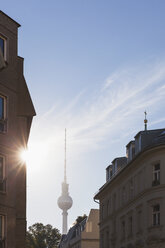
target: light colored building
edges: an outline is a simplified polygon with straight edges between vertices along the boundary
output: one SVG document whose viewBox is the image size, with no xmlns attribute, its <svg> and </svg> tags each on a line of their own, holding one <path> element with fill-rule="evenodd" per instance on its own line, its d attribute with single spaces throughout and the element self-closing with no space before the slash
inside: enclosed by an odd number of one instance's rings
<svg viewBox="0 0 165 248">
<path fill-rule="evenodd" d="M 126 148 L 127 156 L 114 159 L 111 165 L 108 166 L 106 170 L 106 182 L 99 190 L 94 199 L 100 203 L 100 248 L 165 248 L 165 129 L 159 129 L 155 130 L 146 130 L 138 133 L 133 141 L 130 141 Z"/>
<path fill-rule="evenodd" d="M 17 38 L 18 28 L 20 25 L 0 10 L 0 248 L 25 248 L 26 224 L 26 166 L 20 159 L 20 150 L 26 147 L 29 135 L 32 119 L 35 114 L 35 111 L 26 84 L 23 73 L 23 59 L 17 55 Z"/>
<path fill-rule="evenodd" d="M 81 222 L 76 224 L 72 227 L 71 227 L 66 235 L 63 235 L 60 243 L 59 248 L 99 248 L 99 229 L 98 225 L 99 219 L 99 210 L 97 209 L 91 209 L 91 210 L 88 217 L 87 217 L 82 221 Z"/>
</svg>

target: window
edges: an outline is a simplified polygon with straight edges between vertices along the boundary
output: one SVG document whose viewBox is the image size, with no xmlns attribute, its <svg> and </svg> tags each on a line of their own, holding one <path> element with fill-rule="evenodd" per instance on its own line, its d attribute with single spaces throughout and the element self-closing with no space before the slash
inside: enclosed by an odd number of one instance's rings
<svg viewBox="0 0 165 248">
<path fill-rule="evenodd" d="M 113 226 L 113 229 L 112 230 L 115 235 L 116 231 L 116 220 L 114 216 L 113 223 L 112 222 Z"/>
<path fill-rule="evenodd" d="M 105 248 L 104 243 L 105 245 L 104 236 L 104 232 L 101 236 L 102 238 L 101 242 L 102 244 L 102 248 Z"/>
<path fill-rule="evenodd" d="M 0 95 L 0 132 L 4 132 L 6 127 L 6 124 L 5 126 L 6 122 L 6 98 L 4 96 Z"/>
<path fill-rule="evenodd" d="M 1 53 L 5 60 L 6 60 L 6 39 L 2 36 L 0 34 L 0 45 Z"/>
<path fill-rule="evenodd" d="M 5 167 L 4 158 L 0 156 L 0 191 L 6 191 L 6 187 L 5 172 Z"/>
<path fill-rule="evenodd" d="M 141 232 L 142 230 L 142 211 L 143 210 L 139 209 L 137 211 L 137 233 Z"/>
<path fill-rule="evenodd" d="M 5 43 L 3 38 L 1 36 L 0 39 L 0 45 L 1 51 L 4 57 L 4 43 Z"/>
<path fill-rule="evenodd" d="M 129 182 L 129 198 L 130 200 L 133 199 L 134 188 L 133 187 L 133 180 L 132 178 Z"/>
<path fill-rule="evenodd" d="M 160 205 L 158 204 L 154 205 L 152 208 L 153 212 L 153 216 L 151 217 L 153 217 L 152 222 L 153 220 L 153 226 L 157 226 L 160 225 Z"/>
<path fill-rule="evenodd" d="M 129 231 L 128 235 L 131 236 L 132 236 L 133 232 L 133 219 L 131 215 L 128 219 L 128 233 Z"/>
<path fill-rule="evenodd" d="M 116 193 L 114 193 L 113 196 L 113 203 L 112 201 L 113 205 L 113 211 L 116 211 Z"/>
<path fill-rule="evenodd" d="M 1 215 L 0 216 L 0 248 L 5 248 L 5 216 Z"/>
<path fill-rule="evenodd" d="M 109 231 L 106 231 L 106 247 L 109 248 Z"/>
<path fill-rule="evenodd" d="M 126 201 L 126 192 L 125 185 L 122 189 L 122 205 L 124 205 Z"/>
<path fill-rule="evenodd" d="M 103 220 L 105 217 L 105 208 L 104 204 L 102 204 L 101 209 L 101 219 Z"/>
<path fill-rule="evenodd" d="M 153 179 L 152 186 L 155 186 L 160 184 L 160 163 L 158 163 L 154 165 L 153 168 Z"/>
<path fill-rule="evenodd" d="M 121 223 L 121 230 L 122 228 L 121 233 L 122 237 L 120 238 L 125 239 L 125 223 L 124 219 Z"/>
</svg>

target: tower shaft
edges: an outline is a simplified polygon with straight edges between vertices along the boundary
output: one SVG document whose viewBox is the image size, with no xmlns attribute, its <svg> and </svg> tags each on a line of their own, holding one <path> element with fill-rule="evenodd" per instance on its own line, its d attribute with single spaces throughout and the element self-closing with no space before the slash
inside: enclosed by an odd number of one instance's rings
<svg viewBox="0 0 165 248">
<path fill-rule="evenodd" d="M 62 234 L 67 234 L 68 227 L 67 220 L 68 213 L 67 210 L 63 210 L 62 215 L 63 215 L 62 228 Z"/>
</svg>

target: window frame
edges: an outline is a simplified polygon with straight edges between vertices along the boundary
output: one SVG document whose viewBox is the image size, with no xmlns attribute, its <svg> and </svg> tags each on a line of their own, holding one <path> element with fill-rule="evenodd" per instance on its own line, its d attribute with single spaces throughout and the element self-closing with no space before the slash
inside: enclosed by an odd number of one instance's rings
<svg viewBox="0 0 165 248">
<path fill-rule="evenodd" d="M 2 178 L 0 178 L 0 193 L 5 193 L 6 191 L 6 164 L 5 157 L 4 156 L 0 154 L 0 159 L 2 159 Z"/>
<path fill-rule="evenodd" d="M 142 207 L 138 207 L 136 210 L 136 216 L 137 220 L 136 220 L 137 234 L 142 232 L 142 220 L 143 216 Z"/>
<path fill-rule="evenodd" d="M 122 239 L 125 239 L 126 233 L 126 224 L 125 220 L 122 220 L 121 223 L 121 230 L 122 228 L 121 233 Z"/>
<path fill-rule="evenodd" d="M 156 227 L 154 226 L 160 226 L 160 204 L 158 202 L 156 205 L 155 203 L 152 207 L 152 226 Z M 159 209 L 157 210 L 155 210 L 153 209 L 157 207 L 159 207 Z"/>
<path fill-rule="evenodd" d="M 152 182 L 152 186 L 156 186 L 160 184 L 160 176 L 161 166 L 159 161 L 155 163 L 152 165 L 152 171 L 153 177 L 152 180 L 153 178 Z M 156 165 L 157 167 L 159 164 L 159 169 L 156 169 Z"/>
<path fill-rule="evenodd" d="M 2 51 L 2 55 L 3 55 L 5 61 L 7 61 L 7 39 L 4 35 L 0 34 L 0 40 L 1 38 L 4 42 L 4 51 Z"/>
<path fill-rule="evenodd" d="M 2 225 L 0 228 L 0 231 L 2 231 L 2 233 L 0 233 L 0 241 L 2 245 L 3 248 L 5 248 L 5 243 L 6 229 L 6 216 L 4 214 L 0 213 L 0 218 L 2 218 L 2 222 L 0 222 Z"/>
<path fill-rule="evenodd" d="M 7 130 L 7 122 L 6 124 L 7 118 L 7 97 L 0 93 L 0 98 L 3 99 L 3 104 L 2 108 L 3 114 L 2 119 L 0 115 L 0 133 L 5 133 Z M 2 131 L 1 128 L 1 124 L 2 126 Z"/>
</svg>

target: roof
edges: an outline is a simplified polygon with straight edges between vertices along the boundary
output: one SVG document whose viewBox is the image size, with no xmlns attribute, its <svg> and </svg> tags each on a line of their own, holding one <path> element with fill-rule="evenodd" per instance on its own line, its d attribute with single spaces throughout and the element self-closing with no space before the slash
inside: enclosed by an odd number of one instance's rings
<svg viewBox="0 0 165 248">
<path fill-rule="evenodd" d="M 13 22 L 19 27 L 21 26 L 19 23 L 14 20 L 9 16 L 2 11 L 0 9 L 0 14 L 4 15 L 5 16 Z"/>
<path fill-rule="evenodd" d="M 95 195 L 94 198 L 95 200 L 99 199 L 98 197 L 104 190 L 104 189 L 108 187 L 112 181 L 113 181 L 129 166 L 140 156 L 144 153 L 150 150 L 151 149 L 158 147 L 163 146 L 165 145 L 165 129 L 156 129 L 154 130 L 141 131 L 134 137 L 138 138 L 136 137 L 141 134 L 147 135 L 145 134 L 150 134 L 152 138 L 152 140 L 144 146 L 142 150 L 136 154 L 134 158 L 125 165 L 115 176 L 111 181 L 107 181 L 99 190 Z"/>
<path fill-rule="evenodd" d="M 148 134 L 160 132 L 163 131 L 161 132 L 165 131 L 165 128 L 161 128 L 163 129 L 154 129 L 148 130 L 140 131 L 133 137 L 135 138 L 141 134 L 146 133 L 144 134 Z"/>
<path fill-rule="evenodd" d="M 127 147 L 131 144 L 135 144 L 135 140 L 131 140 L 126 146 Z"/>
</svg>

